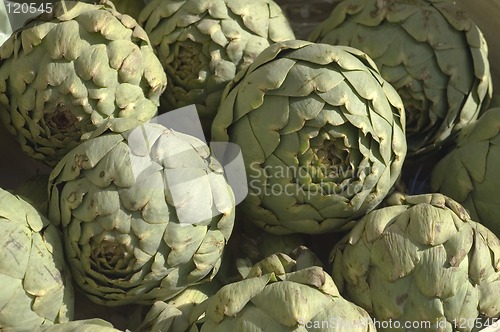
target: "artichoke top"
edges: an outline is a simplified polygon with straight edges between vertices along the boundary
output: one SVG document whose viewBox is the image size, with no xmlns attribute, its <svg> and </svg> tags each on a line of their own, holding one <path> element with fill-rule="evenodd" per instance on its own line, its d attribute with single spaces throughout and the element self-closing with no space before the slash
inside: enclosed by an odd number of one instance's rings
<svg viewBox="0 0 500 332">
<path fill-rule="evenodd" d="M 310 40 L 335 45 L 348 45 L 366 52 L 376 63 L 383 78 L 393 85 L 401 96 L 404 103 L 407 115 L 406 133 L 408 138 L 408 155 L 412 157 L 434 151 L 451 140 L 463 126 L 475 120 L 487 105 L 492 94 L 492 82 L 486 41 L 478 27 L 454 1 L 448 0 L 341 0 L 331 12 L 330 17 L 318 25 L 309 38 Z"/>
<path fill-rule="evenodd" d="M 192 327 L 190 331 L 245 331 L 251 329 L 255 331 L 291 331 L 315 329 L 319 331 L 330 331 L 335 329 L 353 331 L 374 331 L 375 329 L 366 311 L 342 298 L 332 279 L 321 267 L 313 266 L 299 271 L 279 275 L 274 273 L 268 273 L 257 277 L 253 277 L 222 287 L 218 292 L 196 307 L 191 316 Z M 332 324 L 325 327 L 325 322 Z"/>
<path fill-rule="evenodd" d="M 23 150 L 31 156 L 52 166 L 107 119 L 117 117 L 132 118 L 145 122 L 156 114 L 160 96 L 166 85 L 166 78 L 159 61 L 151 48 L 148 36 L 131 16 L 119 14 L 109 2 L 97 5 L 82 2 L 64 1 L 55 3 L 52 12 L 47 12 L 28 22 L 24 27 L 17 31 L 0 47 L 0 117 L 8 130 L 16 136 Z"/>
<path fill-rule="evenodd" d="M 381 78 L 374 63 L 364 52 L 348 47 L 327 45 L 294 40 L 274 44 L 264 50 L 246 70 L 241 72 L 227 85 L 219 110 L 212 127 L 213 141 L 229 141 L 240 146 L 246 166 L 249 194 L 240 206 L 246 218 L 268 231 L 276 234 L 295 233 L 320 233 L 346 230 L 352 227 L 351 221 L 376 207 L 390 190 L 399 176 L 406 153 L 405 122 L 404 108 L 401 99 L 393 88 Z"/>
<path fill-rule="evenodd" d="M 472 331 L 476 325 L 461 326 L 462 321 L 481 323 L 481 319 L 491 319 L 500 315 L 500 240 L 490 231 L 480 224 L 472 221 L 463 206 L 442 194 L 430 194 L 407 196 L 397 193 L 387 200 L 389 206 L 372 211 L 364 216 L 346 237 L 336 245 L 331 254 L 333 278 L 341 293 L 349 300 L 365 309 L 378 321 L 428 322 L 433 330 L 454 331 L 460 327 L 465 331 Z"/>
</svg>

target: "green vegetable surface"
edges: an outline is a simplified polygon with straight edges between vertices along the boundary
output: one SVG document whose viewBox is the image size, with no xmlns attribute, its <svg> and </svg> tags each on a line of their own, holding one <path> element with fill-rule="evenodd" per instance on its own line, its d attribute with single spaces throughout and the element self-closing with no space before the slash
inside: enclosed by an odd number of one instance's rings
<svg viewBox="0 0 500 332">
<path fill-rule="evenodd" d="M 406 132 L 408 139 L 408 155 L 416 157 L 434 151 L 447 142 L 465 125 L 477 119 L 482 109 L 487 105 L 492 93 L 492 81 L 486 41 L 478 27 L 455 2 L 448 0 L 342 0 L 335 6 L 329 18 L 319 24 L 309 38 L 312 41 L 337 45 L 348 45 L 366 52 L 374 61 L 378 67 L 383 78 L 393 85 L 402 98 L 407 116 Z"/>
<path fill-rule="evenodd" d="M 229 141 L 240 146 L 245 163 L 250 194 L 239 206 L 242 215 L 266 231 L 277 234 L 296 233 L 314 234 L 347 230 L 353 226 L 352 220 L 375 208 L 389 192 L 399 176 L 406 153 L 405 116 L 402 102 L 395 90 L 381 78 L 374 64 L 367 55 L 353 48 L 310 43 L 305 41 L 288 41 L 271 45 L 259 55 L 246 71 L 242 71 L 227 87 L 212 127 L 213 141 Z"/>
<path fill-rule="evenodd" d="M 49 180 L 49 219 L 61 227 L 64 239 L 66 260 L 71 267 L 76 284 L 95 302 L 112 306 L 133 303 L 151 304 L 157 300 L 165 300 L 171 298 L 189 286 L 211 280 L 218 271 L 223 250 L 232 230 L 234 219 L 234 199 L 232 191 L 224 177 L 222 167 L 210 154 L 208 147 L 200 140 L 156 124 L 137 125 L 134 121 L 119 119 L 108 124 L 103 129 L 112 129 L 84 142 L 65 156 L 54 169 Z"/>
</svg>

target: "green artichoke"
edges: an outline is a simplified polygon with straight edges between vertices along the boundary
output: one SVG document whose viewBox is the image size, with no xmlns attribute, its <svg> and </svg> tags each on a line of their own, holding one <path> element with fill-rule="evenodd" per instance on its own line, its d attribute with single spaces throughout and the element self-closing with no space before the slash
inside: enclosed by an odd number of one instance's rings
<svg viewBox="0 0 500 332">
<path fill-rule="evenodd" d="M 444 157 L 439 161 L 432 171 L 431 182 L 431 189 L 447 195 L 460 203 L 467 209 L 473 220 L 480 222 L 500 237 L 500 179 L 497 172 L 500 167 L 500 108 L 494 108 L 487 111 L 476 121 L 463 128 L 457 140 L 457 145 Z"/>
<path fill-rule="evenodd" d="M 42 215 L 47 216 L 48 208 L 48 191 L 47 193 L 49 175 L 37 175 L 28 179 L 15 188 L 13 194 L 20 196 L 38 210 Z"/>
<path fill-rule="evenodd" d="M 306 331 L 310 330 L 321 331 L 376 331 L 366 311 L 342 298 L 331 278 L 322 268 L 315 266 L 306 269 L 281 275 L 270 273 L 236 282 L 225 286 L 214 295 L 195 308 L 191 317 L 192 327 L 190 331 L 256 331 Z"/>
<path fill-rule="evenodd" d="M 87 138 L 101 123 L 110 118 L 132 118 L 142 121 L 149 121 L 157 112 L 160 95 L 165 89 L 166 77 L 143 29 L 130 16 L 118 14 L 109 3 L 97 5 L 71 1 L 55 2 L 52 12 L 43 14 L 12 35 L 0 48 L 0 117 L 9 132 L 15 135 L 23 150 L 31 156 L 52 166 L 83 139 Z"/>
<path fill-rule="evenodd" d="M 0 331 L 31 332 L 56 323 L 67 322 L 73 318 L 74 296 L 70 271 L 64 261 L 63 250 L 60 235 L 55 227 L 33 207 L 21 198 L 0 189 L 0 283 L 2 287 L 0 293 Z"/>
<path fill-rule="evenodd" d="M 108 322 L 101 319 L 90 319 L 86 320 L 80 320 L 74 321 L 53 325 L 41 331 L 43 332 L 120 332 L 120 330 L 114 328 L 112 324 Z"/>
<path fill-rule="evenodd" d="M 415 196 L 396 194 L 388 200 L 389 206 L 368 213 L 342 241 L 332 251 L 332 272 L 334 281 L 345 298 L 362 307 L 380 322 L 393 322 L 379 330 L 432 331 L 476 331 L 483 324 L 491 324 L 500 314 L 500 240 L 490 231 L 480 224 L 472 221 L 462 205 L 441 194 L 427 194 Z"/>
<path fill-rule="evenodd" d="M 218 108 L 223 89 L 236 73 L 251 64 L 259 53 L 272 43 L 295 38 L 290 26 L 278 5 L 273 0 L 256 0 L 252 1 L 240 0 L 152 0 L 141 12 L 139 21 L 149 35 L 167 74 L 168 85 L 162 99 L 162 108 L 168 111 L 192 104 L 196 104 L 206 136 L 210 138 L 210 126 Z"/>
<path fill-rule="evenodd" d="M 188 288 L 172 299 L 166 302 L 160 301 L 155 302 L 148 312 L 142 323 L 136 330 L 142 332 L 158 332 L 171 331 L 173 332 L 188 331 L 190 326 L 189 321 L 191 314 L 195 308 L 203 302 L 210 296 L 214 295 L 223 285 L 215 279 L 208 283 L 192 286 Z"/>
<path fill-rule="evenodd" d="M 227 86 L 212 128 L 213 141 L 229 141 L 240 146 L 245 163 L 249 194 L 239 206 L 244 216 L 266 231 L 277 234 L 296 233 L 309 233 L 313 234 L 351 229 L 353 225 L 351 221 L 376 207 L 389 192 L 400 174 L 406 151 L 404 108 L 400 98 L 394 89 L 380 77 L 374 64 L 364 53 L 349 47 L 338 47 L 301 41 L 288 41 L 272 45 L 260 54 L 248 69 L 239 73 Z"/>
<path fill-rule="evenodd" d="M 201 141 L 191 136 L 175 132 L 157 124 L 147 124 L 137 127 L 137 122 L 124 119 L 115 119 L 102 128 L 110 127 L 111 132 L 97 133 L 98 137 L 92 137 L 67 154 L 55 167 L 49 178 L 49 218 L 62 228 L 66 258 L 73 272 L 76 283 L 94 302 L 111 306 L 132 303 L 152 304 L 155 300 L 167 300 L 189 286 L 211 280 L 218 271 L 223 250 L 232 230 L 234 219 L 234 196 L 224 177 L 222 168 L 216 160 L 211 157 L 208 147 Z"/>
<path fill-rule="evenodd" d="M 453 0 L 341 0 L 333 10 L 330 17 L 317 26 L 309 38 L 312 41 L 337 45 L 346 45 L 357 48 L 368 54 L 377 65 L 383 78 L 394 86 L 402 98 L 407 116 L 406 130 L 408 141 L 408 156 L 412 157 L 435 151 L 441 146 L 446 143 L 465 125 L 476 119 L 492 95 L 492 82 L 488 59 L 488 48 L 482 33 L 476 25 Z"/>
</svg>

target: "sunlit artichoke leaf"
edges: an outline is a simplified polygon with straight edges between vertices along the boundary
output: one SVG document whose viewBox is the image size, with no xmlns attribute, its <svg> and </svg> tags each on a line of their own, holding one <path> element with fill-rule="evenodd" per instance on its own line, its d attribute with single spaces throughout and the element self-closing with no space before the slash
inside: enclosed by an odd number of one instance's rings
<svg viewBox="0 0 500 332">
<path fill-rule="evenodd" d="M 271 274 L 267 274 L 260 277 L 252 278 L 243 280 L 235 284 L 229 284 L 223 287 L 223 289 L 217 293 L 211 298 L 208 300 L 210 304 L 206 313 L 207 316 L 212 320 L 216 322 L 220 322 L 224 320 L 224 316 L 232 316 L 241 311 L 246 304 L 257 294 L 263 290 L 270 280 L 275 277 Z"/>
</svg>

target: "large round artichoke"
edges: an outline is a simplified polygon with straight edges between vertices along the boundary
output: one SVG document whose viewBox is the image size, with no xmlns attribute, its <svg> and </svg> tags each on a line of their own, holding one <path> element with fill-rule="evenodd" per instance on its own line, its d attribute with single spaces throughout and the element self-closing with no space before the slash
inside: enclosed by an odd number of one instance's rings
<svg viewBox="0 0 500 332">
<path fill-rule="evenodd" d="M 53 165 L 105 120 L 109 118 L 124 117 L 147 121 L 156 114 L 160 96 L 166 86 L 166 77 L 143 29 L 130 16 L 118 14 L 110 4 L 97 5 L 71 1 L 63 1 L 54 3 L 52 12 L 43 14 L 12 35 L 0 48 L 0 117 L 8 130 L 17 137 L 22 149 L 32 157 Z"/>
<path fill-rule="evenodd" d="M 4 41 L 8 39 L 9 36 L 12 32 L 12 30 L 9 18 L 6 7 L 5 6 L 5 2 L 1 2 L 0 5 L 0 45 L 4 43 Z"/>
<path fill-rule="evenodd" d="M 400 174 L 406 151 L 404 108 L 400 98 L 392 87 L 380 77 L 374 64 L 364 53 L 349 47 L 338 47 L 301 41 L 287 41 L 274 44 L 261 53 L 247 70 L 240 72 L 227 87 L 212 128 L 213 140 L 218 141 L 230 141 L 240 146 L 245 162 L 249 188 L 249 196 L 239 205 L 245 217 L 271 233 L 320 233 L 352 228 L 350 221 L 375 208 L 388 193 Z"/>
<path fill-rule="evenodd" d="M 191 318 L 193 326 L 190 331 L 253 331 L 257 332 L 270 331 L 376 331 L 366 311 L 341 297 L 332 279 L 321 267 L 314 266 L 299 271 L 282 274 L 268 273 L 258 277 L 252 277 L 241 281 L 226 285 L 214 295 L 210 297 L 193 311 Z M 203 314 L 204 318 L 198 319 Z"/>
<path fill-rule="evenodd" d="M 210 155 L 208 147 L 196 138 L 175 132 L 159 125 L 149 124 L 132 129 L 136 124 L 124 120 L 110 123 L 112 133 L 106 133 L 86 141 L 70 152 L 56 165 L 49 179 L 49 218 L 62 227 L 66 258 L 72 269 L 75 281 L 94 302 L 109 305 L 118 305 L 130 303 L 149 303 L 170 298 L 191 285 L 211 280 L 218 271 L 224 246 L 231 233 L 234 219 L 234 198 L 231 189 L 225 180 L 221 166 Z"/>
<path fill-rule="evenodd" d="M 333 278 L 345 298 L 364 308 L 380 322 L 393 322 L 384 327 L 410 331 L 475 331 L 484 324 L 492 324 L 500 314 L 500 241 L 493 233 L 480 224 L 472 221 L 465 210 L 460 204 L 441 194 L 427 194 L 416 196 L 406 196 L 397 193 L 388 200 L 389 206 L 368 213 L 342 241 L 337 244 L 332 253 L 333 265 Z"/>
<path fill-rule="evenodd" d="M 406 131 L 408 139 L 408 155 L 412 156 L 432 151 L 443 144 L 462 127 L 477 118 L 482 108 L 491 96 L 492 87 L 487 45 L 480 30 L 467 16 L 463 10 L 451 0 L 342 0 L 336 5 L 329 18 L 317 26 L 309 39 L 316 42 L 329 43 L 333 45 L 348 45 L 366 52 L 376 63 L 383 78 L 393 85 L 401 96 L 407 113 Z"/>
<path fill-rule="evenodd" d="M 460 203 L 466 208 L 473 219 L 483 224 L 500 238 L 500 178 L 497 173 L 500 168 L 500 108 L 493 108 L 484 113 L 477 121 L 463 128 L 457 140 L 457 145 L 444 157 L 439 161 L 432 171 L 431 182 L 431 190 L 440 192 L 452 198 Z"/>
<path fill-rule="evenodd" d="M 272 43 L 295 38 L 292 30 L 280 8 L 273 0 L 255 0 L 251 1 L 241 0 L 152 0 L 141 13 L 139 21 L 148 33 L 167 74 L 169 82 L 162 103 L 162 109 L 171 110 L 191 104 L 196 104 L 205 131 L 209 130 L 218 107 L 223 89 L 238 71 L 248 66 L 261 51 Z M 205 136 L 210 136 L 208 131 Z"/>
<path fill-rule="evenodd" d="M 36 331 L 43 327 L 57 323 L 66 322 L 73 318 L 74 298 L 71 275 L 64 259 L 61 238 L 56 228 L 32 206 L 21 198 L 0 189 L 0 282 L 1 286 L 0 295 L 0 330 L 4 331 L 29 332 Z"/>
</svg>

